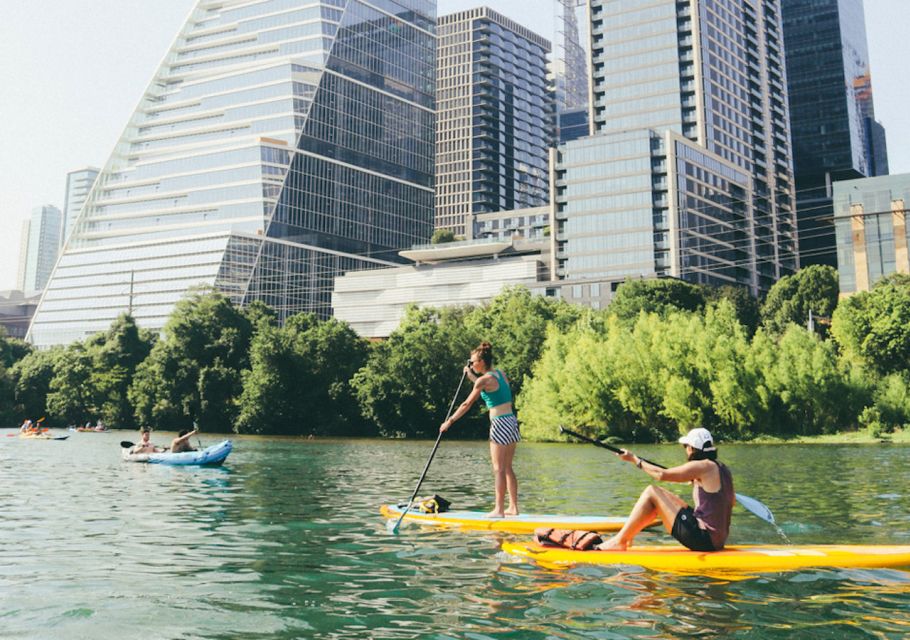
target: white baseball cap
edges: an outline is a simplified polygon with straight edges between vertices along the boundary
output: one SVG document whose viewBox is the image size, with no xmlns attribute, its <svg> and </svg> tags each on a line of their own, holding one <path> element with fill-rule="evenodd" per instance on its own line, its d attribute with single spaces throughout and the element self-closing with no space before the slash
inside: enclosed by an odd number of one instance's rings
<svg viewBox="0 0 910 640">
<path fill-rule="evenodd" d="M 716 449 L 713 445 L 713 439 L 711 434 L 706 428 L 697 428 L 692 430 L 687 434 L 678 440 L 680 444 L 688 445 L 696 449 L 706 452 L 715 451 Z"/>
</svg>

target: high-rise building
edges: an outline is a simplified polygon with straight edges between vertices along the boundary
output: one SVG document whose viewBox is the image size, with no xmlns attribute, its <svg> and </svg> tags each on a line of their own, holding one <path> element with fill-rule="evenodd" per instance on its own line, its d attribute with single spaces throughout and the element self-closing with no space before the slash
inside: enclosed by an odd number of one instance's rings
<svg viewBox="0 0 910 640">
<path fill-rule="evenodd" d="M 63 220 L 61 211 L 53 205 L 45 205 L 33 208 L 30 219 L 23 225 L 23 233 L 20 248 L 25 253 L 20 255 L 19 288 L 26 293 L 40 292 L 45 288 L 59 254 L 61 241 Z"/>
<path fill-rule="evenodd" d="M 63 218 L 64 224 L 62 242 L 65 242 L 72 229 L 93 184 L 100 170 L 94 167 L 87 167 L 67 173 Z"/>
<path fill-rule="evenodd" d="M 589 97 L 589 75 L 587 65 L 587 54 L 582 42 L 577 14 L 579 7 L 586 7 L 586 0 L 555 0 L 554 4 L 557 12 L 554 22 L 557 27 L 555 38 L 555 54 L 551 67 L 555 91 L 558 137 L 560 143 L 580 138 L 589 135 L 588 107 Z"/>
<path fill-rule="evenodd" d="M 438 21 L 436 188 L 436 226 L 470 238 L 474 237 L 473 218 L 476 214 L 543 205 L 548 202 L 548 148 L 553 144 L 555 127 L 553 94 L 547 79 L 547 55 L 551 49 L 549 41 L 486 6 L 443 16 Z"/>
<path fill-rule="evenodd" d="M 658 0 L 646 3 L 635 0 L 590 0 L 593 136 L 559 146 L 556 164 L 556 256 L 558 277 L 571 279 L 670 276 L 700 283 L 745 285 L 757 294 L 797 267 L 793 184 L 779 0 L 746 0 L 734 3 L 724 0 Z"/>
<path fill-rule="evenodd" d="M 888 173 L 884 128 L 875 121 L 862 0 L 781 0 L 783 19 L 798 212 L 800 259 L 802 264 L 825 264 L 837 267 L 835 233 L 833 222 L 832 185 L 833 181 L 858 179 Z"/>
<path fill-rule="evenodd" d="M 333 277 L 340 272 L 395 264 L 398 249 L 429 240 L 433 229 L 435 97 L 435 4 L 429 0 L 389 0 L 370 4 L 359 0 L 199 0 L 170 48 L 90 192 L 32 322 L 29 338 L 38 345 L 65 343 L 106 328 L 118 314 L 129 309 L 142 326 L 159 330 L 179 299 L 194 286 L 214 287 L 240 305 L 260 299 L 274 308 L 282 319 L 301 310 L 330 315 Z"/>
</svg>

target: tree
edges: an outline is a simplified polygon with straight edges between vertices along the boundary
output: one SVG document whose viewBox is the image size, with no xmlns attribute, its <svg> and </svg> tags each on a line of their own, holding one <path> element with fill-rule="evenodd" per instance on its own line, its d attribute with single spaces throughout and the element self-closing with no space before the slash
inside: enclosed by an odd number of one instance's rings
<svg viewBox="0 0 910 640">
<path fill-rule="evenodd" d="M 454 232 L 449 229 L 443 228 L 437 228 L 434 232 L 431 238 L 431 244 L 441 244 L 454 242 L 456 239 Z"/>
<path fill-rule="evenodd" d="M 80 342 L 75 342 L 66 347 L 54 364 L 54 373 L 50 383 L 47 398 L 47 412 L 52 418 L 66 424 L 82 424 L 98 414 L 100 403 L 100 394 L 91 381 L 94 367 L 93 345 Z"/>
<path fill-rule="evenodd" d="M 583 324 L 564 334 L 551 329 L 544 355 L 519 405 L 529 438 L 554 439 L 558 423 L 592 434 L 605 434 L 626 440 L 645 441 L 671 440 L 692 427 L 703 426 L 728 436 L 739 435 L 744 424 L 753 424 L 762 411 L 749 392 L 756 384 L 756 377 L 748 358 L 748 339 L 729 302 L 724 301 L 704 314 L 682 312 L 641 314 L 631 326 L 612 315 L 604 326 L 596 322 Z"/>
<path fill-rule="evenodd" d="M 550 323 L 555 323 L 559 330 L 564 331 L 573 326 L 586 312 L 583 308 L 562 301 L 531 294 L 524 286 L 507 287 L 487 305 L 473 308 L 465 318 L 465 330 L 467 334 L 476 336 L 493 344 L 494 366 L 504 371 L 510 380 L 512 392 L 516 396 L 520 394 L 526 378 L 530 376 L 533 365 L 540 357 Z"/>
<path fill-rule="evenodd" d="M 44 351 L 32 351 L 21 360 L 11 367 L 9 372 L 13 387 L 15 411 L 26 417 L 38 417 L 47 413 L 47 397 L 54 374 L 57 360 L 62 357 L 63 347 L 55 347 Z"/>
<path fill-rule="evenodd" d="M 784 435 L 812 435 L 832 432 L 855 425 L 858 412 L 868 401 L 868 391 L 859 379 L 852 378 L 849 371 L 839 365 L 835 345 L 800 327 L 792 324 L 778 340 L 761 329 L 753 341 L 753 356 L 760 370 L 762 387 L 759 391 L 764 398 L 767 406 L 767 417 L 759 427 L 760 432 Z"/>
<path fill-rule="evenodd" d="M 228 299 L 219 293 L 195 291 L 178 303 L 164 327 L 161 338 L 152 349 L 147 359 L 138 367 L 129 391 L 129 398 L 135 408 L 136 418 L 143 425 L 172 427 L 197 421 L 200 428 L 218 430 L 232 429 L 238 411 L 236 400 L 242 389 L 241 372 L 248 367 L 248 353 L 253 327 L 249 317 L 232 305 Z"/>
<path fill-rule="evenodd" d="M 98 403 L 96 419 L 102 419 L 106 425 L 118 428 L 132 429 L 136 426 L 133 404 L 129 401 L 128 392 L 137 368 L 148 356 L 155 341 L 154 335 L 147 331 L 139 329 L 131 315 L 124 313 L 115 320 L 107 331 L 97 336 L 94 348 L 89 350 L 93 358 L 93 368 L 88 384 L 96 390 Z"/>
<path fill-rule="evenodd" d="M 5 328 L 0 327 L 0 365 L 7 369 L 11 367 L 16 363 L 32 352 L 32 347 L 27 343 L 16 338 L 12 338 L 7 335 Z"/>
<path fill-rule="evenodd" d="M 906 373 L 893 373 L 879 380 L 873 395 L 873 404 L 863 410 L 860 416 L 860 423 L 868 429 L 874 437 L 879 437 L 886 433 L 890 433 L 899 428 L 907 428 L 910 424 L 910 376 Z"/>
<path fill-rule="evenodd" d="M 439 426 L 443 421 L 470 351 L 479 342 L 479 338 L 465 329 L 464 317 L 470 310 L 463 308 L 423 309 L 412 306 L 407 309 L 403 322 L 385 341 L 374 345 L 365 366 L 355 374 L 352 382 L 365 419 L 369 420 L 383 436 L 436 436 Z M 451 435 L 479 435 L 485 432 L 484 421 L 477 419 L 476 413 L 461 419 Z M 461 387 L 460 401 L 467 396 L 468 384 Z"/>
<path fill-rule="evenodd" d="M 789 276 L 785 276 L 772 286 L 761 308 L 762 325 L 773 335 L 781 336 L 792 323 L 806 328 L 809 318 L 810 310 L 814 316 L 831 317 L 838 303 L 839 292 L 838 275 L 834 268 L 824 265 L 811 265 Z M 827 326 L 817 323 L 817 331 L 824 338 L 827 334 Z"/>
<path fill-rule="evenodd" d="M 677 279 L 663 278 L 657 279 L 626 280 L 617 290 L 607 310 L 624 323 L 634 323 L 640 313 L 655 313 L 663 316 L 674 311 L 697 311 L 704 308 L 706 300 L 702 288 Z"/>
<path fill-rule="evenodd" d="M 728 301 L 733 307 L 737 320 L 746 330 L 750 337 L 754 334 L 760 323 L 761 319 L 759 302 L 746 287 L 740 286 L 726 285 L 717 287 L 708 285 L 704 285 L 702 289 L 708 305 L 716 307 L 724 300 Z"/>
<path fill-rule="evenodd" d="M 910 277 L 884 278 L 869 291 L 855 294 L 842 301 L 833 316 L 831 332 L 844 353 L 845 358 L 880 376 L 910 371 Z"/>
<path fill-rule="evenodd" d="M 250 433 L 343 435 L 355 433 L 366 436 L 350 382 L 351 378 L 366 362 L 369 346 L 346 324 L 334 319 L 321 322 L 312 313 L 290 317 L 284 328 L 271 327 L 260 329 L 251 344 L 251 367 L 244 375 L 237 431 Z"/>
</svg>

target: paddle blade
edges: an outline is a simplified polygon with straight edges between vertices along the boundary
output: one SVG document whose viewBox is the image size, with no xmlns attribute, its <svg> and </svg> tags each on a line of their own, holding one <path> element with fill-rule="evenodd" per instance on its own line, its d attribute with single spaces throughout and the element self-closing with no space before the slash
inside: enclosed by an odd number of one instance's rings
<svg viewBox="0 0 910 640">
<path fill-rule="evenodd" d="M 753 498 L 737 493 L 736 495 L 736 499 L 739 504 L 752 513 L 763 520 L 771 524 L 776 524 L 774 517 L 770 509 L 763 503 Z"/>
<path fill-rule="evenodd" d="M 134 443 L 127 441 L 121 441 L 119 445 L 123 448 L 132 448 L 134 445 Z"/>
<path fill-rule="evenodd" d="M 401 520 L 392 520 L 390 519 L 386 521 L 387 528 L 387 532 L 392 535 L 397 535 L 398 531 L 398 527 Z"/>
</svg>

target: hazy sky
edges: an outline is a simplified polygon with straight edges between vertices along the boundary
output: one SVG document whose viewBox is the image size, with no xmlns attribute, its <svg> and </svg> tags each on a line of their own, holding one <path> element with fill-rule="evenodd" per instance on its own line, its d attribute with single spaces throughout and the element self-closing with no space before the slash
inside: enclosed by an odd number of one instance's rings
<svg viewBox="0 0 910 640">
<path fill-rule="evenodd" d="M 53 204 L 63 209 L 66 172 L 89 165 L 102 166 L 195 0 L 70 0 L 34 3 L 24 0 L 0 0 L 0 289 L 15 288 L 21 224 L 35 205 Z M 865 0 L 867 32 L 877 119 L 886 126 L 891 174 L 910 172 L 910 117 L 906 112 L 910 94 L 905 65 L 910 61 L 910 39 L 905 28 L 910 22 L 910 0 Z M 550 0 L 497 0 L 486 4 L 547 37 L 553 38 L 554 12 Z M 439 0 L 439 15 L 484 4 L 467 0 Z"/>
</svg>

